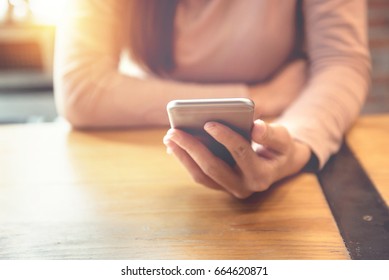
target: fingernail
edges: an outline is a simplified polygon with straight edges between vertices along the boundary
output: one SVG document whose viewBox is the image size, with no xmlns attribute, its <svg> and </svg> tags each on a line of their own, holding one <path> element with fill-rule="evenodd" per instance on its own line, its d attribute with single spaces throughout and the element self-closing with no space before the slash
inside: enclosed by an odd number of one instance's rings
<svg viewBox="0 0 389 280">
<path fill-rule="evenodd" d="M 165 142 L 166 148 L 166 152 L 168 155 L 172 155 L 173 153 L 173 146 L 175 145 L 172 141 L 168 140 Z"/>
<path fill-rule="evenodd" d="M 168 142 L 172 140 L 173 138 L 174 140 L 174 131 L 173 129 L 169 129 L 163 139 L 163 142 L 166 146 L 167 142 Z"/>
<path fill-rule="evenodd" d="M 261 126 L 265 125 L 265 122 L 264 121 L 260 119 L 257 119 L 253 122 L 256 124 Z"/>
<path fill-rule="evenodd" d="M 259 141 L 264 138 L 266 134 L 267 126 L 265 122 L 259 119 L 258 119 L 254 121 L 254 127 L 252 131 L 252 137 L 254 141 Z"/>
<path fill-rule="evenodd" d="M 256 128 L 257 132 L 259 128 L 260 132 L 259 130 L 260 133 L 264 133 L 264 132 L 266 129 L 266 125 L 264 121 L 260 119 L 258 119 L 254 121 Z"/>
<path fill-rule="evenodd" d="M 166 134 L 163 138 L 163 142 L 166 146 L 170 140 L 170 135 Z"/>
<path fill-rule="evenodd" d="M 204 129 L 207 131 L 213 130 L 216 126 L 217 128 L 217 124 L 214 122 L 208 122 L 204 125 Z"/>
</svg>

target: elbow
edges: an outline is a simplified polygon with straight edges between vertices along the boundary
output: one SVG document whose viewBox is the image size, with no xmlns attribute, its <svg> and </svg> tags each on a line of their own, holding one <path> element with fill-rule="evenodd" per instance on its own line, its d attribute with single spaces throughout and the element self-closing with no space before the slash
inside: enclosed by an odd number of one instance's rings
<svg viewBox="0 0 389 280">
<path fill-rule="evenodd" d="M 111 89 L 117 78 L 117 70 L 115 62 L 107 62 L 103 60 L 99 62 L 92 63 L 89 57 L 79 60 L 75 59 L 74 63 L 61 62 L 61 57 L 59 57 L 54 70 L 54 85 L 56 104 L 58 113 L 72 125 L 72 127 L 81 129 L 101 127 L 109 127 L 115 124 L 114 120 L 110 113 L 113 112 L 111 99 L 106 96 L 111 94 Z"/>
<path fill-rule="evenodd" d="M 88 99 L 88 94 L 86 85 L 82 86 L 81 84 L 63 79 L 59 82 L 55 83 L 55 98 L 57 110 L 60 116 L 67 120 L 73 128 L 80 129 L 84 129 L 94 127 L 92 107 Z"/>
<path fill-rule="evenodd" d="M 90 128 L 94 126 L 91 120 L 91 116 L 89 115 L 87 111 L 83 110 L 83 108 L 75 103 L 67 102 L 62 109 L 62 111 L 61 116 L 65 118 L 70 124 L 73 128 L 79 129 L 83 129 Z"/>
</svg>

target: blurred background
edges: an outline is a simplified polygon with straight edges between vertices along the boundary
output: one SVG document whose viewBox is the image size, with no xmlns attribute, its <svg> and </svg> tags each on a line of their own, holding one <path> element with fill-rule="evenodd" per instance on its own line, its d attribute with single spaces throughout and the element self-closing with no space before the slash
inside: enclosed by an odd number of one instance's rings
<svg viewBox="0 0 389 280">
<path fill-rule="evenodd" d="M 0 0 L 0 124 L 34 122 L 47 122 L 54 121 L 57 117 L 53 96 L 52 74 L 55 31 L 55 27 L 61 15 L 62 0 Z"/>
<path fill-rule="evenodd" d="M 24 123 L 33 122 L 49 122 L 57 120 L 57 114 L 54 103 L 52 79 L 53 57 L 55 33 L 56 25 L 61 17 L 61 8 L 65 0 L 0 0 L 0 124 Z M 373 84 L 368 100 L 363 110 L 363 114 L 389 112 L 389 0 L 368 0 L 369 42 L 371 50 L 373 66 L 372 80 Z"/>
<path fill-rule="evenodd" d="M 364 109 L 363 108 L 363 113 L 372 113 L 389 112 L 389 0 L 368 0 L 368 16 L 369 38 L 369 44 L 371 52 L 373 68 L 372 77 L 372 86 L 371 91 Z"/>
</svg>

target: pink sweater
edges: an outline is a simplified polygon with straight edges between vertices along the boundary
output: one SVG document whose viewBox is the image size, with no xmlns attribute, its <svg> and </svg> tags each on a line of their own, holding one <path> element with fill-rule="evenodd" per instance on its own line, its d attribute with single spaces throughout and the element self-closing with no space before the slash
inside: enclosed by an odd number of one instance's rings
<svg viewBox="0 0 389 280">
<path fill-rule="evenodd" d="M 58 30 L 55 64 L 55 91 L 58 109 L 73 125 L 87 127 L 167 125 L 166 105 L 171 99 L 193 98 L 248 97 L 248 83 L 260 82 L 267 79 L 284 65 L 295 49 L 295 39 L 301 31 L 295 29 L 297 0 L 190 0 L 180 2 L 176 16 L 175 58 L 177 67 L 170 77 L 164 79 L 149 75 L 139 78 L 122 72 L 118 67 L 127 47 L 128 33 L 128 0 L 73 0 L 69 7 L 68 16 Z M 303 92 L 276 121 L 286 126 L 294 138 L 309 145 L 323 166 L 331 154 L 337 151 L 345 133 L 356 119 L 363 104 L 369 88 L 370 59 L 367 45 L 366 26 L 366 3 L 362 0 L 304 0 L 303 5 L 305 20 L 305 49 L 309 62 L 309 78 Z"/>
</svg>

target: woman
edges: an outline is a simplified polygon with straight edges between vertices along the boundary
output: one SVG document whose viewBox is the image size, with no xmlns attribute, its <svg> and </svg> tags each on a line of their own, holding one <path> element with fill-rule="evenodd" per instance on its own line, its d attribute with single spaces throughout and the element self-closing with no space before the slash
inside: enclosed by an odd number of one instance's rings
<svg viewBox="0 0 389 280">
<path fill-rule="evenodd" d="M 252 134 L 252 145 L 221 124 L 209 123 L 205 126 L 206 131 L 229 150 L 238 164 L 232 168 L 214 156 L 196 139 L 180 130 L 169 130 L 164 140 L 169 152 L 173 153 L 188 170 L 196 181 L 211 188 L 224 190 L 239 198 L 245 198 L 255 192 L 265 190 L 276 181 L 300 171 L 310 162 L 316 161 L 320 169 L 331 155 L 338 150 L 343 136 L 358 115 L 368 91 L 370 63 L 366 34 L 366 1 L 328 0 L 283 1 L 279 0 L 144 0 L 140 1 L 116 0 L 76 0 L 70 6 L 66 19 L 58 31 L 55 72 L 56 99 L 59 111 L 76 127 L 151 126 L 168 124 L 165 106 L 170 100 L 192 98 L 249 97 L 256 103 L 256 117 L 273 117 L 273 122 L 255 121 Z M 143 78 L 127 75 L 118 67 L 127 51 L 143 72 Z"/>
</svg>

